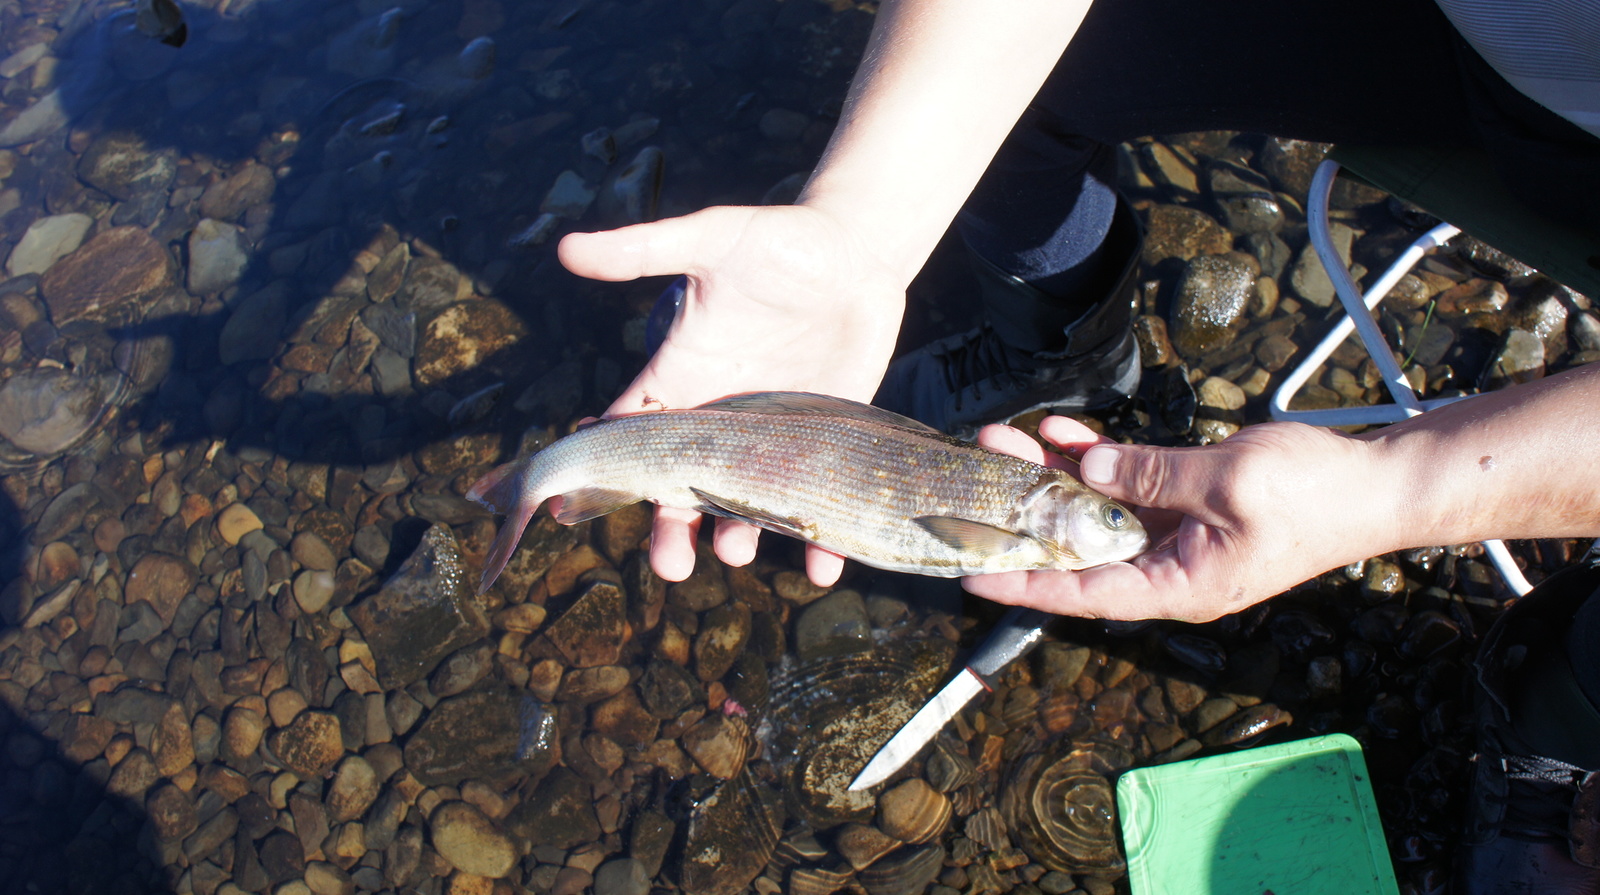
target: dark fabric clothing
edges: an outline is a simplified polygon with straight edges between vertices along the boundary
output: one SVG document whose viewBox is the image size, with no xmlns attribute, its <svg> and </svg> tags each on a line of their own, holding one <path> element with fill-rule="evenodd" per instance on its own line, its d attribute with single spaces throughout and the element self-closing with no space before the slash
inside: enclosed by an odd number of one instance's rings
<svg viewBox="0 0 1600 895">
<path fill-rule="evenodd" d="M 1549 213 L 1593 213 L 1600 208 L 1600 141 L 1516 92 L 1466 44 L 1431 0 L 1351 0 L 1335 4 L 1309 4 L 1270 0 L 1237 0 L 1228 4 L 1172 3 L 1165 0 L 1105 0 L 1093 6 L 1079 32 L 955 221 L 970 249 L 1004 271 L 1038 287 L 1064 304 L 1086 307 L 1100 297 L 1081 288 L 1122 259 L 1105 259 L 1100 249 L 1114 210 L 1114 144 L 1144 135 L 1223 129 L 1326 142 L 1468 144 L 1488 149 L 1515 189 Z"/>
</svg>

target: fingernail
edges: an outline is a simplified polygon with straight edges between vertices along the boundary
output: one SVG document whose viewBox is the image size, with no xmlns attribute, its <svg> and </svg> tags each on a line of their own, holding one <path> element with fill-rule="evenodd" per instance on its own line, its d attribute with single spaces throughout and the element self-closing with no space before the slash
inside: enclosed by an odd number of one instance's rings
<svg viewBox="0 0 1600 895">
<path fill-rule="evenodd" d="M 1106 485 L 1115 482 L 1116 468 L 1118 460 L 1118 450 L 1103 446 L 1098 446 L 1087 451 L 1081 462 L 1080 471 L 1085 482 L 1096 485 Z"/>
</svg>

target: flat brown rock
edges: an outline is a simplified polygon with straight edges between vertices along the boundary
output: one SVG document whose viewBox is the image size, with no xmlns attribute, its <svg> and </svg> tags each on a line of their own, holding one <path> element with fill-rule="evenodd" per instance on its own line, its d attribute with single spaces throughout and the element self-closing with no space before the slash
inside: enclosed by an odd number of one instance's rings
<svg viewBox="0 0 1600 895">
<path fill-rule="evenodd" d="M 267 745 L 283 766 L 305 779 L 318 779 L 334 766 L 344 753 L 341 729 L 337 716 L 323 711 L 304 711 L 290 725 L 271 734 Z"/>
<path fill-rule="evenodd" d="M 51 267 L 40 279 L 40 290 L 50 311 L 52 320 L 58 326 L 73 320 L 86 319 L 120 322 L 135 315 L 134 299 L 168 285 L 171 279 L 171 262 L 167 251 L 141 227 L 126 226 L 110 229 L 98 235 Z"/>
<path fill-rule="evenodd" d="M 171 624 L 180 601 L 194 588 L 199 573 L 193 565 L 178 557 L 160 553 L 149 553 L 141 558 L 128 576 L 125 592 L 126 601 L 130 604 L 143 600 L 150 603 L 165 623 Z"/>
</svg>

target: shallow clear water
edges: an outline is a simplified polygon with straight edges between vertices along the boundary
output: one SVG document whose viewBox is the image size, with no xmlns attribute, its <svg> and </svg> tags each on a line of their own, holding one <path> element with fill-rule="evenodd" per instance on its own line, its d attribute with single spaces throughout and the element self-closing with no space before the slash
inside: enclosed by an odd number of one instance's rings
<svg viewBox="0 0 1600 895">
<path fill-rule="evenodd" d="M 565 274 L 553 254 L 561 233 L 791 194 L 822 148 L 872 18 L 871 7 L 799 1 L 510 3 L 488 0 L 337 4 L 260 0 L 182 6 L 187 38 L 175 48 L 138 31 L 127 6 L 22 2 L 0 4 L 0 242 L 9 264 L 0 289 L 0 541 L 0 703 L 0 888 L 18 891 L 482 891 L 477 874 L 502 878 L 493 891 L 745 890 L 1100 891 L 1120 884 L 1109 829 L 1065 860 L 1024 804 L 1057 755 L 1108 748 L 1143 764 L 1270 738 L 1344 729 L 1364 739 L 1402 879 L 1425 891 L 1447 862 L 1465 770 L 1463 659 L 1502 593 L 1472 551 L 1421 552 L 1339 573 L 1213 626 L 1116 629 L 1066 620 L 1045 648 L 959 716 L 934 747 L 891 784 L 915 809 L 839 792 L 841 781 L 950 672 L 955 646 L 972 646 L 997 614 L 946 583 L 855 571 L 828 597 L 802 584 L 795 547 L 770 537 L 754 567 L 725 571 L 707 555 L 692 582 L 666 589 L 643 568 L 639 510 L 567 530 L 535 526 L 506 580 L 477 602 L 450 589 L 475 575 L 495 524 L 460 497 L 487 468 L 603 409 L 643 362 L 642 323 L 663 281 L 599 285 Z M 1177 443 L 1265 417 L 1259 391 L 1241 411 L 1194 413 L 1190 369 L 1244 383 L 1279 375 L 1259 347 L 1274 335 L 1303 353 L 1328 315 L 1293 289 L 1288 270 L 1268 270 L 1274 300 L 1180 368 L 1150 374 L 1140 403 L 1100 421 L 1110 432 Z M 1220 134 L 1128 147 L 1124 185 L 1147 212 L 1180 204 L 1225 218 L 1218 180 L 1190 192 L 1181 175 L 1264 169 L 1272 148 L 1256 136 Z M 906 343 L 967 325 L 962 260 L 947 244 L 914 286 Z M 1405 236 L 1378 196 L 1354 195 L 1342 214 L 1361 231 L 1356 259 L 1371 266 Z M 1252 180 L 1287 219 L 1257 254 L 1297 252 L 1304 240 L 1293 187 L 1278 170 Z M 1166 319 L 1183 262 L 1166 256 L 1148 266 L 1143 310 Z M 1488 329 L 1468 326 L 1433 362 L 1481 365 Z M 1566 561 L 1571 545 L 1542 543 L 1525 551 L 1536 571 Z M 1323 393 L 1354 383 L 1361 361 L 1336 358 Z M 415 550 L 444 536 L 460 548 L 456 562 Z M 437 770 L 439 752 L 472 752 L 460 773 Z M 660 189 L 625 172 L 660 159 Z M 1474 275 L 1453 258 L 1440 276 Z"/>
</svg>

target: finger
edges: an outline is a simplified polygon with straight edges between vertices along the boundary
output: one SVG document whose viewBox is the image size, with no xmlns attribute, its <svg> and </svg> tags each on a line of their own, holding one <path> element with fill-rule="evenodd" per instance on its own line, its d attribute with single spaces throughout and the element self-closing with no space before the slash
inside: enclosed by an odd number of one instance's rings
<svg viewBox="0 0 1600 895">
<path fill-rule="evenodd" d="M 686 273 L 696 262 L 694 250 L 704 229 L 705 218 L 699 212 L 686 216 L 591 233 L 571 233 L 558 243 L 558 258 L 568 270 L 580 276 L 607 281 L 625 281 L 641 277 Z"/>
<path fill-rule="evenodd" d="M 1079 460 L 1088 448 L 1100 444 L 1115 443 L 1111 438 L 1095 432 L 1084 424 L 1069 417 L 1049 416 L 1039 423 L 1039 433 L 1042 438 L 1059 448 L 1070 458 Z"/>
<path fill-rule="evenodd" d="M 695 563 L 695 544 L 701 519 L 700 514 L 693 511 L 662 507 L 657 509 L 651 537 L 650 554 L 651 566 L 657 575 L 667 581 L 682 581 L 692 574 Z"/>
<path fill-rule="evenodd" d="M 1044 464 L 1046 459 L 1044 450 L 1038 443 L 1021 431 L 1011 426 L 1000 424 L 992 424 L 983 427 L 979 432 L 978 444 L 983 447 L 1036 463 Z"/>
<path fill-rule="evenodd" d="M 730 519 L 718 519 L 713 537 L 713 543 L 716 554 L 721 561 L 730 566 L 744 566 L 754 560 L 756 554 L 760 529 L 746 523 Z"/>
<path fill-rule="evenodd" d="M 1078 572 L 1015 572 L 964 578 L 961 585 L 972 594 L 1006 604 L 1027 606 L 1058 614 L 1089 618 L 1132 620 L 1151 618 L 1176 618 L 1195 620 L 1214 618 L 1221 613 L 1208 613 L 1208 608 L 1193 600 L 1186 577 L 1177 564 L 1176 549 L 1143 555 L 1131 563 L 1113 563 Z"/>
<path fill-rule="evenodd" d="M 808 577 L 813 584 L 819 587 L 830 587 L 837 583 L 842 573 L 845 561 L 844 557 L 813 545 L 808 545 L 806 549 L 806 565 Z"/>
<path fill-rule="evenodd" d="M 1084 482 L 1112 499 L 1143 506 L 1177 510 L 1206 519 L 1213 517 L 1206 499 L 1211 488 L 1216 454 L 1209 448 L 1171 448 L 1103 443 L 1086 449 L 1080 462 L 1080 473 Z"/>
</svg>

